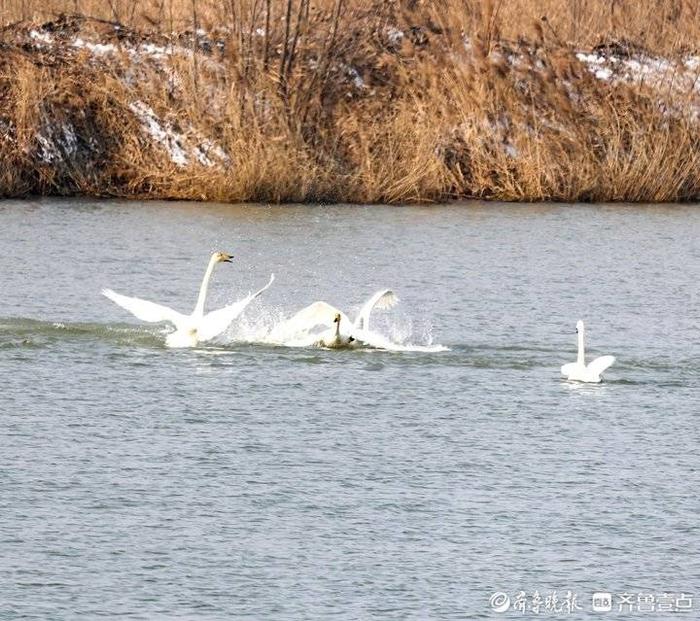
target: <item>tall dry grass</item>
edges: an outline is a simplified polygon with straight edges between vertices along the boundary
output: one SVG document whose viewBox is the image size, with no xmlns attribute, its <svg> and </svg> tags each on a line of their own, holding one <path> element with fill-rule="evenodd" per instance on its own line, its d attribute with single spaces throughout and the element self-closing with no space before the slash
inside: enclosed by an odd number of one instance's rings
<svg viewBox="0 0 700 621">
<path fill-rule="evenodd" d="M 422 202 L 471 197 L 507 200 L 674 201 L 700 198 L 700 138 L 696 92 L 596 80 L 574 54 L 602 44 L 680 62 L 683 54 L 700 53 L 700 7 L 689 0 L 656 0 L 642 3 L 631 0 L 395 0 L 223 0 L 0 0 L 0 195 L 22 195 L 30 193 L 142 196 L 230 201 L 291 201 Z M 162 120 L 220 143 L 229 159 L 214 166 L 179 166 L 161 146 L 145 139 L 141 124 L 129 108 L 134 101 L 146 102 Z M 141 41 L 185 49 L 157 66 L 130 58 L 127 48 Z M 125 51 L 108 58 L 95 58 L 66 44 L 70 36 L 116 43 Z M 63 43 L 47 49 L 27 44 L 29 31 L 50 19 Z M 63 127 L 75 128 L 77 146 L 49 158 L 41 149 L 47 135 L 61 151 Z M 111 24 L 121 24 L 118 37 Z"/>
<path fill-rule="evenodd" d="M 380 3 L 350 0 L 346 3 L 348 11 L 382 4 L 387 12 L 398 6 L 407 10 L 429 12 L 438 24 L 447 13 L 459 13 L 459 21 L 470 33 L 484 26 L 484 14 L 489 15 L 487 21 L 495 38 L 515 39 L 521 36 L 533 38 L 539 29 L 538 23 L 546 16 L 545 34 L 552 39 L 588 48 L 610 37 L 638 42 L 655 51 L 669 52 L 689 46 L 697 46 L 700 35 L 700 4 L 693 0 L 521 0 L 475 0 L 460 2 L 445 0 L 387 0 Z M 202 28 L 210 29 L 215 26 L 228 25 L 240 32 L 253 22 L 260 27 L 281 22 L 289 11 L 294 19 L 298 10 L 298 1 L 276 0 L 0 0 L 0 26 L 19 21 L 47 21 L 61 14 L 84 14 L 103 19 L 114 20 L 134 29 L 148 29 L 170 32 L 193 27 L 195 20 Z M 309 13 L 333 11 L 334 0 L 318 0 L 307 3 Z"/>
</svg>

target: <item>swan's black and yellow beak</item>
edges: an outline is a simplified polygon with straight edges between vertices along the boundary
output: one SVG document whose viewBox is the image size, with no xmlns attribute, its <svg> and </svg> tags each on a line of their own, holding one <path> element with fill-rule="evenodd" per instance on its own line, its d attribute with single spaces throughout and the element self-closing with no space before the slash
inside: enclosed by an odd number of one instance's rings
<svg viewBox="0 0 700 621">
<path fill-rule="evenodd" d="M 231 263 L 233 258 L 234 258 L 233 255 L 224 254 L 224 257 L 223 262 L 226 262 Z"/>
</svg>

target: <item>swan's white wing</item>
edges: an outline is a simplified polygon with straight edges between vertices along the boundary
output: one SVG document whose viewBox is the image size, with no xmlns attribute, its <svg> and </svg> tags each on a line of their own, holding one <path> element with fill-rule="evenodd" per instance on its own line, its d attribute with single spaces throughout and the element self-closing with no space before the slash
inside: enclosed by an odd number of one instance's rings
<svg viewBox="0 0 700 621">
<path fill-rule="evenodd" d="M 272 285 L 275 279 L 274 273 L 272 273 L 269 280 L 267 284 L 259 290 L 257 292 L 253 293 L 251 299 L 254 299 L 258 297 Z"/>
<path fill-rule="evenodd" d="M 184 315 L 167 307 L 151 302 L 137 298 L 130 297 L 119 294 L 110 289 L 103 289 L 102 294 L 118 305 L 130 312 L 140 320 L 148 322 L 162 322 L 167 321 L 173 323 L 176 327 L 186 319 Z"/>
<path fill-rule="evenodd" d="M 223 333 L 236 318 L 241 315 L 245 308 L 256 298 L 271 286 L 275 278 L 273 273 L 268 283 L 260 290 L 230 305 L 209 313 L 204 316 L 198 329 L 198 335 L 201 341 L 206 341 L 212 339 Z"/>
<path fill-rule="evenodd" d="M 597 376 L 601 374 L 615 362 L 615 357 L 610 355 L 606 355 L 594 359 L 587 365 L 587 369 L 592 373 Z"/>
<path fill-rule="evenodd" d="M 573 362 L 572 363 L 568 363 L 563 365 L 561 368 L 561 374 L 565 376 L 571 375 L 572 372 L 577 368 L 578 364 L 579 363 Z"/>
<path fill-rule="evenodd" d="M 373 308 L 386 309 L 393 307 L 399 300 L 392 290 L 385 289 L 377 292 L 369 298 L 362 308 L 354 324 L 355 328 L 369 330 L 369 317 Z"/>
<path fill-rule="evenodd" d="M 277 324 L 270 333 L 269 338 L 274 341 L 282 342 L 294 338 L 300 334 L 304 333 L 308 333 L 320 326 L 328 328 L 332 326 L 336 314 L 341 314 L 341 326 L 347 326 L 351 325 L 349 320 L 346 315 L 336 308 L 325 302 L 321 301 L 317 301 L 304 308 L 288 319 Z"/>
</svg>

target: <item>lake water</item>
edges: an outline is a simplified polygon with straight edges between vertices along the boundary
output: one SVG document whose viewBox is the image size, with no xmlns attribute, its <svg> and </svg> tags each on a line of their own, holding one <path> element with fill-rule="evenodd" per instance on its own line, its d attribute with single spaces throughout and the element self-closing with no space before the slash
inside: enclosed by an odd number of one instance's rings
<svg viewBox="0 0 700 621">
<path fill-rule="evenodd" d="M 412 619 L 591 618 L 593 592 L 612 592 L 614 610 L 597 618 L 616 618 L 621 594 L 632 595 L 636 607 L 653 593 L 655 609 L 639 618 L 675 618 L 667 607 L 686 608 L 688 593 L 700 598 L 699 396 L 700 380 L 700 210 L 695 206 L 454 205 L 447 207 L 285 207 L 41 200 L 0 202 L 0 358 L 2 429 L 0 436 L 0 619 Z M 99 294 L 103 286 L 190 312 L 211 251 L 232 251 L 235 263 L 218 266 L 209 291 L 212 309 L 263 285 L 272 271 L 277 280 L 220 343 L 189 350 L 165 349 L 161 327 L 140 322 Z M 325 300 L 352 314 L 372 292 L 391 286 L 401 300 L 394 309 L 376 312 L 376 328 L 399 344 L 449 348 L 444 351 L 333 351 L 257 344 L 274 322 L 315 300 Z M 614 354 L 618 359 L 599 386 L 562 382 L 558 368 L 576 357 L 575 322 L 586 319 L 588 355 Z M 559 598 L 556 611 L 512 612 L 522 590 L 531 608 L 534 594 Z M 496 591 L 511 597 L 510 611 L 493 611 L 504 599 Z M 685 619 L 700 616 L 700 601 L 693 600 Z"/>
</svg>

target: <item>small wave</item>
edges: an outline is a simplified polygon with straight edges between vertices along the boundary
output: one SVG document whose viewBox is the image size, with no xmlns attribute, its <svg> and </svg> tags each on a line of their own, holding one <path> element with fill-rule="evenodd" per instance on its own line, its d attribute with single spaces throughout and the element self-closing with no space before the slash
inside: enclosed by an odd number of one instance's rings
<svg viewBox="0 0 700 621">
<path fill-rule="evenodd" d="M 0 349 L 41 349 L 57 343 L 78 340 L 97 340 L 117 345 L 160 348 L 165 347 L 165 337 L 169 330 L 160 326 L 138 326 L 127 324 L 115 324 L 52 322 L 26 318 L 7 318 L 0 320 Z M 318 339 L 318 335 L 307 335 L 302 338 L 291 338 L 281 341 L 268 338 L 271 330 L 279 319 L 279 313 L 266 312 L 255 316 L 245 317 L 229 329 L 225 336 L 211 343 L 203 343 L 193 350 L 213 356 L 230 354 L 233 348 L 238 349 L 242 346 L 269 347 L 312 348 Z M 365 351 L 416 352 L 434 353 L 448 351 L 447 347 L 430 343 L 410 343 L 410 336 L 403 342 L 396 342 L 378 333 L 371 333 L 371 341 L 354 349 Z"/>
<path fill-rule="evenodd" d="M 352 351 L 377 352 L 381 351 L 388 352 L 397 352 L 433 353 L 449 351 L 448 347 L 441 345 L 425 345 L 409 343 L 396 343 L 378 334 L 373 334 L 371 339 L 364 340 L 360 339 L 356 347 L 350 347 L 345 350 Z M 319 335 L 311 335 L 304 337 L 295 337 L 283 340 L 264 338 L 256 342 L 260 344 L 270 345 L 279 347 L 300 348 L 309 348 L 318 347 L 317 343 L 319 339 Z"/>
<path fill-rule="evenodd" d="M 81 323 L 49 322 L 26 318 L 7 318 L 0 320 L 0 349 L 30 348 L 42 348 L 60 342 L 87 339 L 107 341 L 119 344 L 143 346 L 163 346 L 162 332 L 157 328 L 147 328 L 117 324 Z"/>
</svg>

